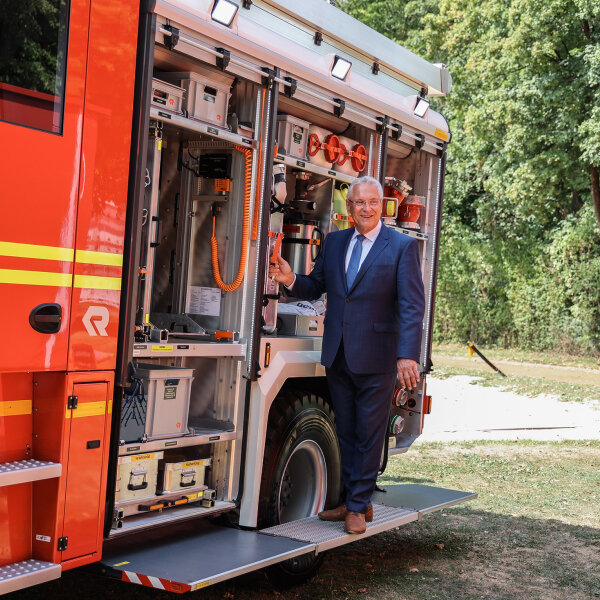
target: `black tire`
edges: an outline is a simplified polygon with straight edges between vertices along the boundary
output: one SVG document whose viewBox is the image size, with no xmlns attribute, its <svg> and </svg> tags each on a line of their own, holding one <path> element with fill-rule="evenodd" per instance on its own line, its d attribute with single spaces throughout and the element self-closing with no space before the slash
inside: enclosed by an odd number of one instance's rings
<svg viewBox="0 0 600 600">
<path fill-rule="evenodd" d="M 338 506 L 342 489 L 340 452 L 335 430 L 333 412 L 330 406 L 323 398 L 313 394 L 294 391 L 281 392 L 274 403 L 269 416 L 259 503 L 259 528 L 266 527 L 300 519 L 315 514 L 324 508 Z M 272 583 L 279 587 L 289 587 L 299 584 L 313 576 L 322 562 L 323 555 L 306 554 L 271 567 L 266 571 Z"/>
</svg>

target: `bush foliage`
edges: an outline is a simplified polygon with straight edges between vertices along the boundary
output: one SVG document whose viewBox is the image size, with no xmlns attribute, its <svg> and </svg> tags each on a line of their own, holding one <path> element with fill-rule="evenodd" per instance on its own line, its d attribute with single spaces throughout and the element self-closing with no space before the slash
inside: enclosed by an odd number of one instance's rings
<svg viewBox="0 0 600 600">
<path fill-rule="evenodd" d="M 338 0 L 342 9 L 432 62 L 446 63 L 453 77 L 453 88 L 448 97 L 433 102 L 449 121 L 453 134 L 448 160 L 438 287 L 435 340 L 476 343 L 600 355 L 600 183 L 600 2 L 593 0 Z"/>
</svg>

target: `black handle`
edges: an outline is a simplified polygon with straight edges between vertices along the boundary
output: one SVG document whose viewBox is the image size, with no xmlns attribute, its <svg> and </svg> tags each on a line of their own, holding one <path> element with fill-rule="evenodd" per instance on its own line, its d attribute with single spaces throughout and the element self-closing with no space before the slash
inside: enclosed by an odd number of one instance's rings
<svg viewBox="0 0 600 600">
<path fill-rule="evenodd" d="M 127 487 L 129 491 L 136 491 L 146 489 L 148 486 L 148 481 L 141 482 L 143 483 L 137 485 L 129 483 Z"/>
<path fill-rule="evenodd" d="M 53 334 L 58 333 L 61 327 L 62 319 L 62 308 L 59 304 L 51 303 L 45 303 L 37 306 L 32 310 L 29 316 L 29 321 L 32 328 L 40 333 L 49 334 Z"/>
</svg>

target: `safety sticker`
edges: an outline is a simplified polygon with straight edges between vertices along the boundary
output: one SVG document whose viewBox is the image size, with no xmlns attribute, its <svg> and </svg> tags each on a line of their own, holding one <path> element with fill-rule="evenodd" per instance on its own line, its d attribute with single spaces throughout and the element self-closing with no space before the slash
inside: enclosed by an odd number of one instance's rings
<svg viewBox="0 0 600 600">
<path fill-rule="evenodd" d="M 37 541 L 46 542 L 51 542 L 51 538 L 52 537 L 43 535 L 37 534 L 36 534 L 35 538 Z"/>
</svg>

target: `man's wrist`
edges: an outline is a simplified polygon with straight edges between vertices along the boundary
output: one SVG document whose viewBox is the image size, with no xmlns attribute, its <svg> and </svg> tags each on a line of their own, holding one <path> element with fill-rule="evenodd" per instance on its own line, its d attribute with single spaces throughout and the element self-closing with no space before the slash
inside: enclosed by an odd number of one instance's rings
<svg viewBox="0 0 600 600">
<path fill-rule="evenodd" d="M 296 276 L 293 272 L 292 274 L 292 277 L 290 283 L 287 283 L 283 282 L 283 284 L 286 288 L 291 289 L 293 286 L 296 280 Z"/>
</svg>

